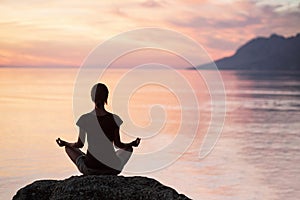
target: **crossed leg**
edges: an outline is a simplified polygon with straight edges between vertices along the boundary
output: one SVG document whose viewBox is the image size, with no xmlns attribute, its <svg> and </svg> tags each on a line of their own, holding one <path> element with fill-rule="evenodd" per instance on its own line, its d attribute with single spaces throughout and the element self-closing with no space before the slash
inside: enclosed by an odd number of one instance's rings
<svg viewBox="0 0 300 200">
<path fill-rule="evenodd" d="M 59 146 L 62 147 L 64 146 L 67 154 L 74 164 L 76 165 L 76 161 L 79 156 L 81 156 L 85 155 L 80 149 L 66 145 L 66 144 L 67 143 L 59 138 L 56 141 Z M 116 155 L 118 156 L 121 161 L 120 170 L 121 171 L 130 158 L 133 152 L 133 150 L 132 146 L 131 146 L 124 149 L 118 149 L 120 150 L 116 151 Z"/>
<path fill-rule="evenodd" d="M 116 155 L 118 156 L 121 161 L 121 164 L 120 169 L 122 170 L 123 168 L 130 158 L 133 152 L 133 148 L 132 147 L 128 147 L 125 149 L 120 149 L 116 151 Z"/>
<path fill-rule="evenodd" d="M 85 155 L 80 149 L 72 147 L 66 146 L 65 145 L 65 150 L 70 159 L 72 160 L 74 164 L 76 164 L 76 160 L 79 156 L 84 155 Z"/>
<path fill-rule="evenodd" d="M 85 155 L 82 151 L 77 148 L 73 147 L 70 147 L 66 141 L 62 140 L 59 138 L 56 139 L 57 144 L 61 147 L 65 147 L 65 150 L 67 154 L 74 164 L 76 165 L 76 159 L 80 156 Z"/>
</svg>

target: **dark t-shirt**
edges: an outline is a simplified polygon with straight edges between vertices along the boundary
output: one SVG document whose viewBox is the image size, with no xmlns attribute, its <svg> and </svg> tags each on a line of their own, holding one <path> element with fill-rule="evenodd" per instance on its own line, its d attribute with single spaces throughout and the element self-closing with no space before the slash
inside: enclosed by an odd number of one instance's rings
<svg viewBox="0 0 300 200">
<path fill-rule="evenodd" d="M 96 169 L 101 169 L 105 170 L 113 168 L 118 170 L 120 166 L 120 160 L 117 156 L 113 145 L 115 130 L 118 129 L 123 122 L 120 117 L 114 114 L 110 113 L 103 116 L 97 116 L 95 111 L 82 115 L 79 119 L 76 124 L 82 129 L 83 129 L 82 133 L 79 137 L 84 144 L 86 136 L 87 137 L 88 147 L 87 153 L 85 157 L 85 163 L 89 168 Z"/>
</svg>

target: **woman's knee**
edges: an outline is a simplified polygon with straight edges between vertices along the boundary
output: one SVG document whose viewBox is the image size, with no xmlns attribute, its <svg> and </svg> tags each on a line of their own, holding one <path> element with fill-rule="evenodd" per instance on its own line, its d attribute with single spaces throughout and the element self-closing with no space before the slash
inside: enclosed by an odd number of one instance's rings
<svg viewBox="0 0 300 200">
<path fill-rule="evenodd" d="M 79 154 L 74 148 L 66 146 L 65 149 L 65 151 L 69 157 L 73 158 L 78 154 Z"/>
<path fill-rule="evenodd" d="M 65 147 L 65 151 L 68 155 L 70 152 L 70 147 L 66 146 Z"/>
<path fill-rule="evenodd" d="M 65 151 L 68 153 L 73 153 L 73 152 L 78 154 L 82 154 L 84 153 L 77 148 L 66 146 L 65 147 Z"/>
</svg>

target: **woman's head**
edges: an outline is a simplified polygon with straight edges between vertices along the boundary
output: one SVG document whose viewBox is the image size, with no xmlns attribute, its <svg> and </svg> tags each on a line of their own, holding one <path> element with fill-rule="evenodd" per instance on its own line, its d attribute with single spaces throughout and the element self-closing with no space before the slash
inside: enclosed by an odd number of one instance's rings
<svg viewBox="0 0 300 200">
<path fill-rule="evenodd" d="M 92 87 L 91 94 L 92 101 L 96 104 L 97 107 L 104 106 L 102 105 L 107 104 L 108 92 L 109 94 L 108 88 L 106 87 L 107 86 L 101 83 L 99 83 L 97 84 Z"/>
</svg>

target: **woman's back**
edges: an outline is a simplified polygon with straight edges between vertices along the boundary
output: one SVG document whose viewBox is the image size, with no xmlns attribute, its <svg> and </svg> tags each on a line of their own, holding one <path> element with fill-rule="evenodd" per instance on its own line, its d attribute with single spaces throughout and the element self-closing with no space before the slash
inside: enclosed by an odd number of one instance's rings
<svg viewBox="0 0 300 200">
<path fill-rule="evenodd" d="M 88 167 L 93 168 L 103 168 L 103 163 L 107 166 L 116 167 L 120 165 L 120 160 L 116 155 L 115 150 L 113 145 L 114 135 L 114 131 L 119 128 L 115 119 L 119 119 L 119 125 L 123 122 L 118 116 L 108 113 L 102 116 L 97 116 L 95 111 L 92 112 L 82 115 L 78 121 L 77 125 L 85 130 L 88 144 L 88 149 L 86 158 L 85 162 Z M 82 135 L 81 138 L 85 138 L 85 135 Z"/>
</svg>

